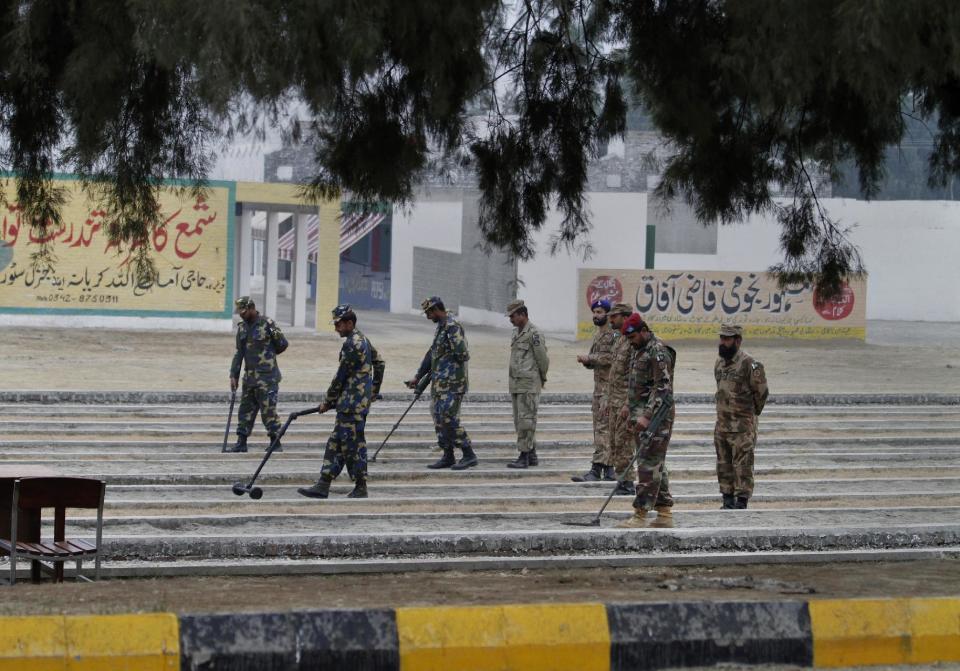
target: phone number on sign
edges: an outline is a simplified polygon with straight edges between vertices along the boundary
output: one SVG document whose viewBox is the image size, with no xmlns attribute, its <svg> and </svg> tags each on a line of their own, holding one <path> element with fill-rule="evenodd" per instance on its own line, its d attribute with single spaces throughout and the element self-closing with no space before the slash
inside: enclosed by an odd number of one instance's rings
<svg viewBox="0 0 960 671">
<path fill-rule="evenodd" d="M 74 296 L 67 294 L 50 294 L 37 296 L 38 302 L 55 303 L 101 304 L 114 304 L 119 303 L 119 295 L 86 295 Z"/>
</svg>

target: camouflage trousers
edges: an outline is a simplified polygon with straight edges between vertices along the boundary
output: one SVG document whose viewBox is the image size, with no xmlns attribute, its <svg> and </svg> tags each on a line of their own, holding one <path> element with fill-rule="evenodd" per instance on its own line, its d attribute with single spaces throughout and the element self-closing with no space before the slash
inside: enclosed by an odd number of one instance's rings
<svg viewBox="0 0 960 671">
<path fill-rule="evenodd" d="M 672 507 L 674 503 L 669 488 L 669 475 L 665 463 L 665 459 L 672 432 L 673 418 L 660 425 L 657 432 L 649 442 L 642 442 L 639 434 L 635 434 L 635 444 L 639 454 L 637 461 L 637 494 L 633 504 L 635 509 L 648 511 L 655 507 Z"/>
<path fill-rule="evenodd" d="M 460 423 L 460 407 L 463 395 L 462 393 L 440 391 L 432 397 L 431 413 L 434 423 L 439 446 L 445 451 L 448 450 L 470 448 L 471 442 L 465 430 Z"/>
<path fill-rule="evenodd" d="M 594 439 L 595 450 L 591 460 L 592 463 L 610 465 L 609 423 L 608 419 L 603 414 L 601 407 L 603 396 L 595 393 L 593 397 L 592 408 Z"/>
<path fill-rule="evenodd" d="M 536 448 L 535 438 L 540 392 L 535 392 L 511 393 L 514 425 L 517 433 L 517 447 L 521 453 L 529 452 Z"/>
<path fill-rule="evenodd" d="M 609 419 L 610 459 L 609 465 L 613 465 L 618 475 L 623 474 L 625 469 L 629 466 L 634 454 L 636 443 L 636 433 L 630 429 L 629 419 L 620 418 L 620 407 L 615 404 L 609 406 Z M 634 481 L 636 470 L 631 466 L 624 479 L 626 481 Z"/>
<path fill-rule="evenodd" d="M 757 437 L 756 428 L 742 432 L 724 432 L 715 429 L 714 438 L 717 460 L 717 475 L 721 494 L 733 494 L 738 497 L 751 498 L 754 487 L 754 450 Z"/>
<path fill-rule="evenodd" d="M 331 481 L 340 475 L 345 465 L 351 480 L 367 477 L 367 453 L 364 430 L 365 430 L 366 413 L 358 414 L 347 414 L 337 413 L 333 430 L 327 441 L 321 473 L 321 479 Z"/>
<path fill-rule="evenodd" d="M 275 381 L 267 381 L 245 377 L 242 386 L 236 433 L 240 436 L 250 436 L 258 411 L 268 434 L 275 435 L 280 429 L 281 425 L 277 413 L 277 404 L 279 383 Z"/>
</svg>

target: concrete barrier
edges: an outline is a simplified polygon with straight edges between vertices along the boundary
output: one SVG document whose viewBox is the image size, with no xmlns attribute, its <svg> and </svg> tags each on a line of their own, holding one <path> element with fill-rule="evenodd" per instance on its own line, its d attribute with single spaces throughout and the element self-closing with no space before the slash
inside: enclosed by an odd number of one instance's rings
<svg viewBox="0 0 960 671">
<path fill-rule="evenodd" d="M 213 671 L 335 668 L 343 671 L 524 670 L 618 671 L 709 666 L 720 663 L 749 664 L 784 664 L 821 667 L 916 664 L 960 661 L 960 598 L 613 604 L 545 604 L 350 610 L 323 610 L 283 613 L 200 615 L 147 614 L 143 615 L 0 617 L 0 669 L 127 669 Z"/>
</svg>

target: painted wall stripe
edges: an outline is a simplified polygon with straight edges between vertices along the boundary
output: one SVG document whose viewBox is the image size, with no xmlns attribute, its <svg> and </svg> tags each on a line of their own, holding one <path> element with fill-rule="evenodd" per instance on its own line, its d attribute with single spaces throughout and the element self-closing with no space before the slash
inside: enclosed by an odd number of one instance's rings
<svg viewBox="0 0 960 671">
<path fill-rule="evenodd" d="M 609 632 L 605 606 L 598 604 L 557 604 L 553 605 L 516 605 L 485 607 L 400 608 L 396 611 L 400 654 L 400 668 L 404 671 L 477 671 L 517 669 L 528 671 L 550 670 L 605 671 L 609 668 Z"/>
<path fill-rule="evenodd" d="M 833 667 L 890 664 L 916 664 L 936 662 L 960 661 L 960 600 L 953 598 L 917 598 L 913 599 L 847 600 L 814 600 L 809 603 L 814 645 L 814 666 Z"/>
<path fill-rule="evenodd" d="M 766 603 L 737 602 L 656 603 L 631 605 L 612 605 L 607 607 L 611 638 L 611 669 L 618 671 L 704 666 L 711 666 L 717 663 L 768 664 L 776 663 L 810 666 L 812 661 L 812 645 L 808 612 L 804 603 L 783 601 Z"/>
<path fill-rule="evenodd" d="M 175 671 L 179 668 L 179 637 L 177 617 L 171 613 L 134 615 L 6 617 L 0 619 L 0 671 L 11 669 L 86 671 Z"/>
</svg>

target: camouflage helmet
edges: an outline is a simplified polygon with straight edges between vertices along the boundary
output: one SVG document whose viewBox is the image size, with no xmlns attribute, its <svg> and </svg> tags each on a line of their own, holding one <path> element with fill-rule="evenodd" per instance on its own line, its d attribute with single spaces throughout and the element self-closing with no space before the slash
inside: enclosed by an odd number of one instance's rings
<svg viewBox="0 0 960 671">
<path fill-rule="evenodd" d="M 348 317 L 356 317 L 350 304 L 340 304 L 334 308 L 331 312 L 333 318 L 329 324 L 335 324 Z"/>
<path fill-rule="evenodd" d="M 241 311 L 248 308 L 254 308 L 255 304 L 250 296 L 241 296 L 235 300 L 235 311 L 239 313 Z"/>
<path fill-rule="evenodd" d="M 442 299 L 438 296 L 432 296 L 422 301 L 421 306 L 423 312 L 427 311 L 434 307 L 443 303 Z"/>
</svg>

